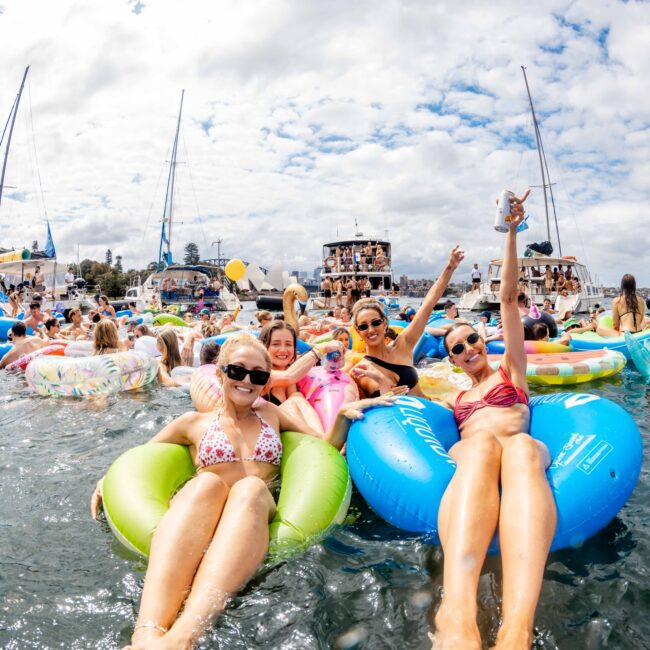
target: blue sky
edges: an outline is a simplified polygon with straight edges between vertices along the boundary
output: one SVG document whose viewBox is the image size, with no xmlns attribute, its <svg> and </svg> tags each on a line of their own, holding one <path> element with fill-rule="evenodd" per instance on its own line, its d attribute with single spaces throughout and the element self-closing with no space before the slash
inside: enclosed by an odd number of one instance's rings
<svg viewBox="0 0 650 650">
<path fill-rule="evenodd" d="M 101 259 L 108 247 L 129 266 L 141 266 L 156 257 L 168 159 L 182 87 L 186 90 L 179 159 L 174 254 L 179 258 L 186 243 L 194 240 L 204 256 L 217 255 L 211 243 L 221 237 L 223 252 L 268 266 L 280 261 L 290 270 L 316 267 L 323 242 L 353 232 L 356 217 L 363 232 L 391 237 L 397 273 L 435 277 L 454 243 L 464 246 L 468 258 L 458 273 L 464 280 L 472 263 L 499 257 L 503 240 L 492 228 L 495 198 L 503 187 L 518 191 L 541 183 L 521 65 L 526 65 L 556 194 L 563 252 L 585 260 L 602 281 L 615 285 L 625 271 L 635 273 L 640 285 L 649 286 L 647 244 L 650 173 L 650 102 L 645 89 L 650 85 L 650 5 L 639 2 L 545 1 L 529 7 L 517 2 L 433 2 L 421 0 L 361 2 L 134 2 L 0 0 L 0 117 L 4 123 L 26 64 L 33 65 L 16 129 L 0 218 L 0 247 L 44 242 L 43 208 L 34 171 L 34 137 L 46 207 L 59 255 L 65 261 L 80 256 Z M 531 229 L 521 243 L 544 239 L 542 190 L 535 188 L 529 201 Z"/>
</svg>

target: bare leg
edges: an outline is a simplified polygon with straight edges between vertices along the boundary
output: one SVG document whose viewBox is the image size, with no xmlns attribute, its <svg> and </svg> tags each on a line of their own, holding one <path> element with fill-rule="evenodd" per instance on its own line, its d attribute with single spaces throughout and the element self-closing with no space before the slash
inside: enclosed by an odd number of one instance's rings
<svg viewBox="0 0 650 650">
<path fill-rule="evenodd" d="M 464 648 L 481 649 L 480 635 L 476 622 L 477 608 L 476 599 L 479 577 L 489 544 L 497 526 L 499 507 L 499 482 L 501 447 L 495 437 L 481 435 L 459 442 L 450 450 L 450 454 L 457 463 L 455 474 L 442 499 L 438 519 L 440 537 L 444 553 L 443 598 L 435 620 L 437 632 L 433 639 L 433 647 L 454 650 Z"/>
<path fill-rule="evenodd" d="M 301 393 L 294 393 L 279 407 L 284 410 L 292 417 L 306 423 L 308 429 L 312 429 L 321 434 L 320 438 L 324 436 L 324 431 L 323 426 L 319 417 L 315 410 Z"/>
<path fill-rule="evenodd" d="M 168 633 L 160 639 L 136 647 L 182 649 L 191 647 L 216 620 L 224 608 L 228 596 L 248 582 L 265 556 L 268 548 L 268 522 L 275 512 L 275 503 L 265 483 L 257 477 L 250 476 L 240 480 L 232 486 L 214 537 L 196 573 L 183 611 Z"/>
<path fill-rule="evenodd" d="M 504 444 L 501 473 L 502 491 L 499 530 L 503 572 L 503 622 L 497 638 L 496 648 L 503 649 L 510 648 L 518 650 L 532 647 L 534 615 L 540 592 L 547 557 L 556 526 L 556 507 L 545 472 L 550 460 L 548 451 L 544 445 L 535 441 L 530 435 L 521 433 L 510 438 Z"/>
<path fill-rule="evenodd" d="M 178 493 L 154 533 L 136 627 L 132 638 L 134 642 L 161 636 L 164 632 L 156 627 L 167 629 L 171 627 L 188 592 L 204 552 L 210 543 L 228 495 L 228 488 L 225 482 L 214 474 L 205 471 L 189 481 Z"/>
</svg>

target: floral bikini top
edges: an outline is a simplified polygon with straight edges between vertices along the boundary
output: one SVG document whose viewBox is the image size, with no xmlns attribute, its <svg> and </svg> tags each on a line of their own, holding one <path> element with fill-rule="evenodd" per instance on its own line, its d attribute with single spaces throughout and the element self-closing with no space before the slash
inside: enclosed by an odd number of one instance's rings
<svg viewBox="0 0 650 650">
<path fill-rule="evenodd" d="M 276 466 L 280 465 L 282 453 L 282 445 L 280 437 L 276 431 L 255 411 L 254 412 L 259 421 L 261 426 L 252 457 L 242 458 L 238 457 L 231 442 L 220 423 L 221 410 L 219 411 L 201 439 L 198 450 L 197 461 L 198 468 L 205 467 L 225 462 L 246 461 L 252 461 L 269 463 Z"/>
</svg>

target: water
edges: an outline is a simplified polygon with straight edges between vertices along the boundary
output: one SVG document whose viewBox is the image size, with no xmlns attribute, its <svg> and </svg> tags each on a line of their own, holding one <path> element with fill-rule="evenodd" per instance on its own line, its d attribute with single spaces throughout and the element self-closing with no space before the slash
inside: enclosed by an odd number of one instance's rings
<svg viewBox="0 0 650 650">
<path fill-rule="evenodd" d="M 90 519 L 88 501 L 96 481 L 121 452 L 148 439 L 166 423 L 191 407 L 188 397 L 174 390 L 150 387 L 137 394 L 125 393 L 99 400 L 58 400 L 32 397 L 21 377 L 4 373 L 0 379 L 0 648 L 115 648 L 127 643 L 134 623 L 144 574 L 144 563 L 126 554 L 105 525 Z M 334 530 L 322 543 L 277 566 L 265 568 L 234 600 L 201 647 L 234 649 L 255 648 L 317 649 L 335 647 L 349 649 L 428 648 L 429 621 L 440 599 L 442 568 L 441 551 L 378 520 L 359 496 L 355 495 L 349 524 Z M 578 548 L 554 552 L 549 559 L 536 620 L 535 648 L 650 648 L 650 482 L 646 462 L 637 488 L 623 511 L 605 530 Z M 580 387 L 618 402 L 633 414 L 646 440 L 648 433 L 650 387 L 628 366 L 620 376 Z M 499 622 L 501 581 L 498 558 L 488 558 L 481 580 L 479 622 L 484 637 L 492 643 Z M 241 319 L 246 323 L 252 312 L 249 305 Z"/>
</svg>

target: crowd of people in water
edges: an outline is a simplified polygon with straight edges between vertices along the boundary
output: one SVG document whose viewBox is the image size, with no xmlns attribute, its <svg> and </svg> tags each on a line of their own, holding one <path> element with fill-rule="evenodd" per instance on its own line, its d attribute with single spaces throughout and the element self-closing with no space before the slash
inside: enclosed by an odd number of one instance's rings
<svg viewBox="0 0 650 650">
<path fill-rule="evenodd" d="M 501 307 L 499 324 L 494 328 L 490 312 L 481 313 L 476 327 L 461 317 L 452 301 L 445 304 L 446 326 L 429 328 L 428 320 L 465 254 L 455 246 L 447 262 L 418 309 L 404 308 L 400 315 L 407 326 L 397 333 L 389 325 L 386 305 L 356 288 L 350 303 L 337 300 L 323 317 L 286 315 L 257 311 L 255 324 L 241 325 L 230 313 L 185 315 L 187 328 L 168 323 L 155 328 L 139 321 L 136 304 L 130 304 L 131 315 L 118 317 L 107 296 L 101 296 L 95 309 L 84 318 L 79 310 L 72 310 L 65 328 L 35 300 L 10 330 L 15 348 L 5 356 L 10 361 L 56 339 L 92 340 L 96 356 L 129 350 L 143 337 L 154 337 L 159 358 L 159 381 L 166 386 L 176 386 L 172 371 L 178 366 L 194 364 L 194 342 L 232 331 L 221 347 L 213 340 L 202 346 L 200 364 L 214 364 L 221 389 L 217 409 L 207 412 L 189 411 L 164 427 L 150 442 L 170 442 L 188 446 L 198 472 L 176 494 L 155 532 L 132 642 L 134 648 L 191 647 L 218 618 L 229 597 L 248 582 L 268 552 L 268 522 L 276 510 L 270 486 L 278 475 L 282 449 L 280 431 L 293 430 L 316 436 L 344 451 L 348 428 L 370 408 L 389 404 L 401 393 L 422 397 L 412 351 L 425 331 L 441 337 L 451 363 L 470 376 L 472 387 L 444 405 L 452 410 L 461 438 L 448 450 L 457 467 L 441 503 L 438 524 L 444 556 L 443 590 L 432 638 L 435 648 L 480 648 L 482 643 L 476 620 L 478 581 L 490 541 L 498 528 L 503 568 L 502 624 L 497 637 L 496 648 L 526 648 L 532 645 L 534 616 L 547 557 L 556 524 L 555 504 L 545 473 L 550 461 L 548 449 L 529 435 L 529 392 L 526 377 L 525 337 L 554 337 L 560 324 L 566 333 L 599 329 L 600 307 L 586 321 L 577 320 L 571 311 L 555 314 L 549 299 L 538 309 L 521 290 L 517 258 L 517 227 L 523 219 L 526 196 L 512 199 L 510 229 L 506 235 L 500 291 Z M 334 425 L 327 431 L 296 383 L 332 352 L 344 356 L 354 332 L 366 350 L 342 368 L 353 380 Z M 648 327 L 643 298 L 636 291 L 634 277 L 625 274 L 612 309 L 613 334 Z M 376 264 L 384 251 L 370 243 L 335 251 L 333 269 Z M 498 372 L 488 365 L 486 342 L 495 337 L 504 339 L 506 352 Z M 93 516 L 98 517 L 103 493 L 100 479 L 90 501 Z M 298 339 L 314 343 L 308 353 L 298 355 Z M 259 329 L 257 338 L 241 330 Z M 261 440 L 273 454 L 261 453 Z"/>
</svg>

